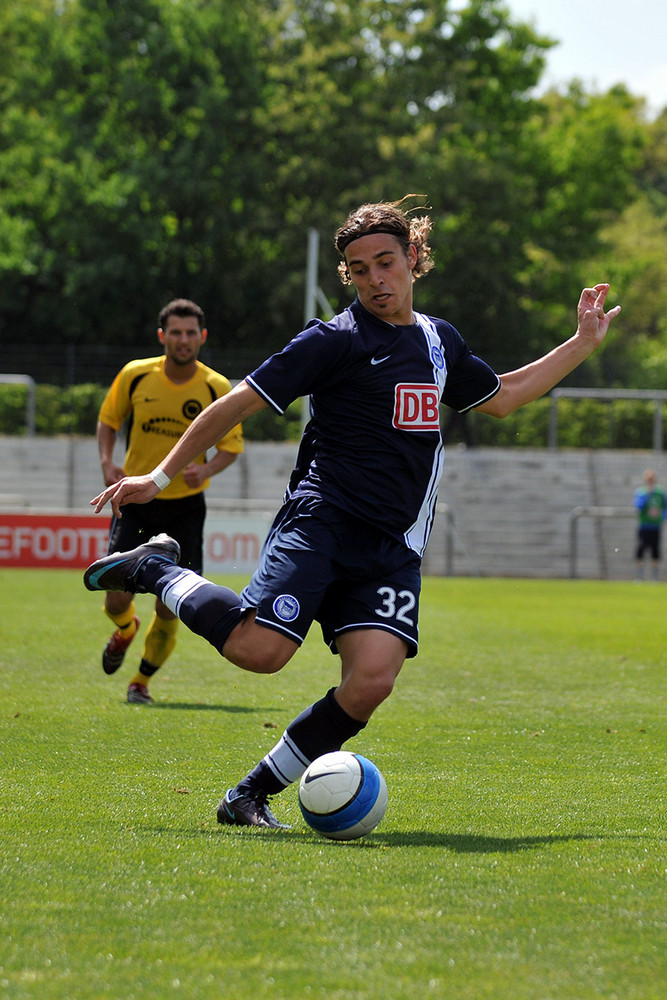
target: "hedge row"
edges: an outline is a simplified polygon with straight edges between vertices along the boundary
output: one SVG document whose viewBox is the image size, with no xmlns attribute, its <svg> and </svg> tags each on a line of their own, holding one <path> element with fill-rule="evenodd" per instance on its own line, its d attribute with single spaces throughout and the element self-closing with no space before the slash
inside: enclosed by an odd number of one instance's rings
<svg viewBox="0 0 667 1000">
<path fill-rule="evenodd" d="M 67 434 L 94 435 L 99 409 L 106 393 L 107 387 L 86 383 L 63 388 L 46 384 L 37 385 L 35 392 L 35 430 L 38 435 L 51 436 Z M 248 440 L 295 440 L 299 437 L 301 414 L 301 405 L 297 401 L 282 418 L 268 409 L 253 416 L 244 424 L 244 434 Z M 24 385 L 0 384 L 0 435 L 25 435 L 27 431 L 27 413 L 28 391 Z"/>
<path fill-rule="evenodd" d="M 558 404 L 558 447 L 587 448 L 649 449 L 653 447 L 654 403 L 630 400 L 606 401 L 562 398 Z M 543 398 L 501 421 L 474 412 L 464 419 L 446 421 L 445 439 L 448 444 L 460 442 L 478 446 L 543 448 L 548 444 L 550 399 Z M 47 436 L 67 434 L 92 435 L 95 431 L 98 411 L 107 388 L 88 382 L 65 388 L 48 385 L 37 385 L 35 422 L 37 434 Z M 244 425 L 245 437 L 250 440 L 297 440 L 300 432 L 301 404 L 296 401 L 282 418 L 267 408 L 251 418 Z M 23 385 L 0 385 L 0 434 L 21 435 L 26 433 L 27 390 Z"/>
<path fill-rule="evenodd" d="M 638 400 L 604 400 L 560 398 L 557 404 L 557 446 L 563 448 L 624 449 L 651 449 L 654 444 L 655 403 Z M 552 401 L 545 396 L 501 421 L 477 413 L 472 414 L 471 443 L 481 446 L 544 448 L 549 442 L 549 429 Z M 663 406 L 663 420 L 665 420 L 665 410 Z"/>
</svg>

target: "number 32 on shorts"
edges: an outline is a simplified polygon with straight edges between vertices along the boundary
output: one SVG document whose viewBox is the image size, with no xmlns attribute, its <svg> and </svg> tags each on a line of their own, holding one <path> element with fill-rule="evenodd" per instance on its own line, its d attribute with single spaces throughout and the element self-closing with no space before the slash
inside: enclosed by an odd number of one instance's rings
<svg viewBox="0 0 667 1000">
<path fill-rule="evenodd" d="M 377 615 L 384 618 L 391 618 L 410 626 L 414 626 L 414 619 L 409 615 L 417 603 L 414 594 L 408 590 L 402 590 L 398 593 L 392 588 L 387 586 L 379 588 L 377 592 L 382 601 L 382 606 L 375 609 Z"/>
</svg>

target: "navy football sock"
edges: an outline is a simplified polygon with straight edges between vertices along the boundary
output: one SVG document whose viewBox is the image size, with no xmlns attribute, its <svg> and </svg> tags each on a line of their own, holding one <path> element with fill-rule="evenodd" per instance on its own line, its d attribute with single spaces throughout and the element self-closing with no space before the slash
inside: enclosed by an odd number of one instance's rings
<svg viewBox="0 0 667 1000">
<path fill-rule="evenodd" d="M 277 744 L 236 787 L 235 791 L 241 794 L 251 794 L 259 790 L 274 796 L 293 782 L 299 779 L 310 763 L 322 754 L 340 749 L 345 742 L 360 732 L 367 724 L 351 717 L 337 702 L 332 688 L 323 698 L 306 709 L 290 723 Z"/>
<path fill-rule="evenodd" d="M 247 611 L 238 594 L 229 588 L 213 584 L 193 571 L 156 559 L 148 559 L 140 569 L 142 584 L 155 595 L 189 628 L 212 644 L 220 653 L 231 632 Z"/>
</svg>

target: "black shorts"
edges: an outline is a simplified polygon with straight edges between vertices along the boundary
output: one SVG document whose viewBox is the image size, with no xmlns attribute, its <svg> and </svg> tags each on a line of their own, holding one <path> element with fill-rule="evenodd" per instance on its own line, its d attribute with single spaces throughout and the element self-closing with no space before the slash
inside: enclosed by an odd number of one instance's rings
<svg viewBox="0 0 667 1000">
<path fill-rule="evenodd" d="M 661 533 L 660 528 L 642 526 L 638 530 L 638 541 L 636 553 L 636 558 L 641 559 L 647 550 L 650 554 L 652 559 L 658 561 L 661 557 Z"/>
<path fill-rule="evenodd" d="M 325 642 L 337 653 L 336 637 L 348 631 L 364 628 L 382 629 L 398 636 L 407 643 L 409 657 L 416 655 L 418 644 L 418 618 L 421 581 L 421 560 L 417 554 L 380 529 L 318 498 L 308 496 L 291 500 L 280 511 L 264 544 L 257 569 L 241 596 L 248 607 L 255 607 L 257 623 L 281 632 L 301 645 L 314 619 L 320 622 Z"/>
<path fill-rule="evenodd" d="M 179 543 L 181 550 L 180 565 L 201 574 L 203 563 L 203 532 L 206 510 L 204 494 L 199 493 L 188 497 L 170 500 L 154 499 L 145 504 L 129 504 L 122 507 L 122 519 L 114 517 L 111 524 L 108 549 L 109 553 L 129 550 L 146 541 L 154 535 L 165 532 Z"/>
</svg>

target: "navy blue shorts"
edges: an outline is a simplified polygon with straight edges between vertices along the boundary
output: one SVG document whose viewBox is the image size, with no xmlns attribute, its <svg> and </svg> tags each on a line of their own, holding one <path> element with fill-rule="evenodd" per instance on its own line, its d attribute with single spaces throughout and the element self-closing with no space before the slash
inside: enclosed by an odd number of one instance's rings
<svg viewBox="0 0 667 1000">
<path fill-rule="evenodd" d="M 204 494 L 200 493 L 188 497 L 170 500 L 154 499 L 145 504 L 129 504 L 124 506 L 122 519 L 114 517 L 111 523 L 108 552 L 127 551 L 146 541 L 154 535 L 165 532 L 178 541 L 181 548 L 180 565 L 201 574 L 203 562 L 203 530 L 206 513 Z"/>
<path fill-rule="evenodd" d="M 414 656 L 418 648 L 418 617 L 421 582 L 421 561 L 418 555 L 380 529 L 316 497 L 292 498 L 279 512 L 263 546 L 258 567 L 241 596 L 248 607 L 256 608 L 256 622 L 283 633 L 301 645 L 314 619 L 321 624 L 324 639 L 335 654 L 337 636 L 354 629 L 371 628 L 386 630 L 402 638 L 408 646 L 408 656 Z"/>
</svg>

